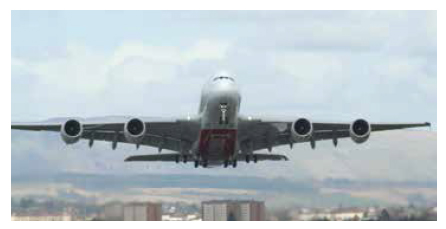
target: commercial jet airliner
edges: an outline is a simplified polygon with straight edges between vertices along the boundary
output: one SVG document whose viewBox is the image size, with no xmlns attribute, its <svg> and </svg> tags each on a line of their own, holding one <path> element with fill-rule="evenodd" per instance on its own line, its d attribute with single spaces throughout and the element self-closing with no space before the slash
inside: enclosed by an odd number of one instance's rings
<svg viewBox="0 0 446 229">
<path fill-rule="evenodd" d="M 87 139 L 91 148 L 95 140 L 111 142 L 112 150 L 116 149 L 118 143 L 128 143 L 135 144 L 138 149 L 140 145 L 157 147 L 159 153 L 144 155 L 131 156 L 124 160 L 128 162 L 139 161 L 163 161 L 181 163 L 193 162 L 195 168 L 200 167 L 231 166 L 235 168 L 240 161 L 257 163 L 259 161 L 288 161 L 285 155 L 271 153 L 273 146 L 288 145 L 292 148 L 294 143 L 309 143 L 314 150 L 317 141 L 326 140 L 331 140 L 336 148 L 339 138 L 350 138 L 356 143 L 362 143 L 368 140 L 371 132 L 417 127 L 430 126 L 430 123 L 370 123 L 364 119 L 357 119 L 350 123 L 321 122 L 313 121 L 305 117 L 297 117 L 292 120 L 278 120 L 239 115 L 241 103 L 241 95 L 234 79 L 228 74 L 218 74 L 203 86 L 199 111 L 196 116 L 176 119 L 133 117 L 109 117 L 84 119 L 76 118 L 51 119 L 43 122 L 21 123 L 11 123 L 11 129 L 39 131 L 59 131 L 62 139 L 66 144 L 72 144 L 77 142 L 81 139 Z M 257 151 L 267 149 L 270 153 L 259 153 Z M 175 153 L 160 153 L 164 149 Z"/>
</svg>

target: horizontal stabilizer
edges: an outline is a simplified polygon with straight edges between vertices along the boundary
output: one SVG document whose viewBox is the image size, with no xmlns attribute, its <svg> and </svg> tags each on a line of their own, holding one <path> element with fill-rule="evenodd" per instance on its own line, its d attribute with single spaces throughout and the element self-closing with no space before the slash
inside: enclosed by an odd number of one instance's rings
<svg viewBox="0 0 446 229">
<path fill-rule="evenodd" d="M 151 155 L 141 155 L 131 156 L 125 159 L 125 162 L 138 161 L 165 161 L 167 162 L 176 161 L 176 158 L 180 155 L 178 154 L 155 154 Z"/>
<path fill-rule="evenodd" d="M 131 156 L 125 159 L 126 162 L 139 161 L 157 161 L 168 162 L 172 162 L 176 161 L 178 156 L 180 156 L 180 154 L 152 154 L 150 155 L 141 155 Z M 273 154 L 253 154 L 257 159 L 257 161 L 288 161 L 288 159 L 285 155 Z M 244 154 L 240 154 L 237 158 L 238 161 L 245 161 L 246 159 L 246 155 Z M 220 161 L 223 162 L 223 159 Z"/>
<path fill-rule="evenodd" d="M 275 154 L 253 154 L 257 159 L 257 161 L 287 161 L 289 160 L 285 155 Z M 237 159 L 239 161 L 245 161 L 246 159 L 246 155 L 239 155 Z"/>
</svg>

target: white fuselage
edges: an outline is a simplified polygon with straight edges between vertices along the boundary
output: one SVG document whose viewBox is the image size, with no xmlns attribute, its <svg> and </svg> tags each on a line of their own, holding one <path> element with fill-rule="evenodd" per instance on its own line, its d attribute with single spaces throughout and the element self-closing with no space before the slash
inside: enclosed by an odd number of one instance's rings
<svg viewBox="0 0 446 229">
<path fill-rule="evenodd" d="M 205 85 L 202 92 L 199 113 L 201 117 L 201 128 L 198 141 L 197 153 L 202 160 L 216 161 L 227 160 L 231 160 L 234 155 L 238 150 L 237 136 L 238 120 L 238 115 L 240 106 L 241 98 L 238 88 L 233 79 L 227 76 L 217 76 Z"/>
</svg>

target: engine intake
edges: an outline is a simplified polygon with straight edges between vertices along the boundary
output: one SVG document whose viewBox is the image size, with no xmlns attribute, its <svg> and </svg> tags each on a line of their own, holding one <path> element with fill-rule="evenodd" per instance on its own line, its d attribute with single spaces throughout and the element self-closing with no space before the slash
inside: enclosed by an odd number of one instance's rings
<svg viewBox="0 0 446 229">
<path fill-rule="evenodd" d="M 369 137 L 371 132 L 371 127 L 369 123 L 366 120 L 362 119 L 356 119 L 350 126 L 350 136 L 355 143 L 362 143 L 368 140 Z"/>
<path fill-rule="evenodd" d="M 127 140 L 128 141 L 134 143 L 139 143 L 142 139 L 144 136 L 146 132 L 146 127 L 145 123 L 141 120 L 137 118 L 132 118 L 125 124 L 124 129 L 124 134 Z"/>
<path fill-rule="evenodd" d="M 292 133 L 295 138 L 305 139 L 312 136 L 313 131 L 313 126 L 311 122 L 307 119 L 303 118 L 299 118 L 292 124 L 291 129 Z"/>
<path fill-rule="evenodd" d="M 66 144 L 73 144 L 79 141 L 79 140 L 82 135 L 83 131 L 83 127 L 81 123 L 77 120 L 73 119 L 71 119 L 67 121 L 61 126 L 61 136 L 63 140 Z"/>
</svg>

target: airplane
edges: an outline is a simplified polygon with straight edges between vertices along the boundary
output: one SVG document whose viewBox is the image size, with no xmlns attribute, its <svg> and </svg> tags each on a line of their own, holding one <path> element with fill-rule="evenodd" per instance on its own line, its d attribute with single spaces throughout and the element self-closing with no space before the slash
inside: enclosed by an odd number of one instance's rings
<svg viewBox="0 0 446 229">
<path fill-rule="evenodd" d="M 285 155 L 271 153 L 273 147 L 287 145 L 292 149 L 295 143 L 309 143 L 312 149 L 316 149 L 316 141 L 331 140 L 336 148 L 339 138 L 350 138 L 356 143 L 363 143 L 369 140 L 370 132 L 418 127 L 430 126 L 430 122 L 418 123 L 369 123 L 366 119 L 359 118 L 350 123 L 322 122 L 312 121 L 305 117 L 299 117 L 292 120 L 282 120 L 244 116 L 239 113 L 241 102 L 241 94 L 233 77 L 225 73 L 220 73 L 210 79 L 202 89 L 198 115 L 181 118 L 119 117 L 86 118 L 73 118 L 51 119 L 43 122 L 11 123 L 11 129 L 36 131 L 53 131 L 60 132 L 62 140 L 67 144 L 73 144 L 82 139 L 87 139 L 90 149 L 95 141 L 109 141 L 113 150 L 117 148 L 118 143 L 126 143 L 135 144 L 138 150 L 141 145 L 154 147 L 158 148 L 158 154 L 139 155 L 127 157 L 125 162 L 144 161 L 157 161 L 182 163 L 193 162 L 195 168 L 201 167 L 206 168 L 220 166 L 237 168 L 237 162 L 242 161 L 248 163 L 262 161 L 289 161 Z M 163 149 L 174 151 L 174 153 L 161 153 Z M 270 153 L 259 153 L 257 151 L 267 149 Z"/>
</svg>

